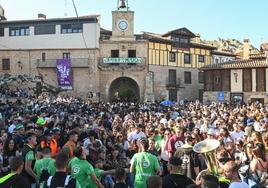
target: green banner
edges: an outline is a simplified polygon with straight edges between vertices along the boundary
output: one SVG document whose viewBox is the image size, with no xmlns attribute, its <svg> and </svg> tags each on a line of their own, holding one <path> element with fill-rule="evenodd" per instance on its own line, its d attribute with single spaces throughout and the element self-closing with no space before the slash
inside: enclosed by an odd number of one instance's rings
<svg viewBox="0 0 268 188">
<path fill-rule="evenodd" d="M 117 64 L 123 63 L 127 63 L 132 64 L 141 63 L 143 60 L 143 58 L 103 58 L 103 63 L 111 64 L 114 63 L 119 63 Z"/>
</svg>

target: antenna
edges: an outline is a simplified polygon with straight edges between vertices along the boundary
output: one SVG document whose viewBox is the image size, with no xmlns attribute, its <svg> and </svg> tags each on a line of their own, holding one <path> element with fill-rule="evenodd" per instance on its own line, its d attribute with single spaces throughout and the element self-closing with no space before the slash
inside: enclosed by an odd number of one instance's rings
<svg viewBox="0 0 268 188">
<path fill-rule="evenodd" d="M 64 6 L 64 17 L 67 17 L 68 16 L 67 12 L 67 8 L 68 0 L 63 0 L 65 1 Z"/>
</svg>

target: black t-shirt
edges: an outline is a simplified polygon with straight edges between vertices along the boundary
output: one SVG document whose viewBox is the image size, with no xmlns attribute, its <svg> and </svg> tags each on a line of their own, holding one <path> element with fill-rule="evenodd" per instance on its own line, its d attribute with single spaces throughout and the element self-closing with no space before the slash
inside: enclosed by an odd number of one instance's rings
<svg viewBox="0 0 268 188">
<path fill-rule="evenodd" d="M 128 188 L 128 187 L 125 183 L 121 182 L 117 183 L 114 185 L 114 188 Z"/>
<path fill-rule="evenodd" d="M 10 187 L 15 188 L 31 188 L 31 186 L 28 182 L 26 178 L 18 174 L 16 174 L 1 184 L 0 185 L 1 188 L 12 188 Z"/>
<path fill-rule="evenodd" d="M 162 184 L 162 188 L 185 188 L 189 185 L 194 184 L 194 183 L 191 179 L 184 175 L 176 174 L 168 174 L 170 175 L 166 175 L 163 179 Z"/>
<path fill-rule="evenodd" d="M 51 181 L 51 183 L 50 188 L 63 187 L 64 187 L 66 176 L 67 178 L 67 174 L 64 172 L 56 172 Z M 67 184 L 66 188 L 75 188 L 76 186 L 76 180 L 72 178 L 70 178 L 68 185 Z M 47 183 L 47 181 L 44 185 L 44 188 L 48 188 Z"/>
<path fill-rule="evenodd" d="M 182 148 L 178 148 L 174 155 L 178 157 L 182 160 L 181 170 L 182 174 L 187 176 L 188 177 L 192 179 L 195 179 L 197 175 L 194 170 L 195 167 L 199 167 L 199 158 L 197 153 L 192 150 L 194 149 L 190 148 L 186 148 L 180 147 Z"/>
</svg>

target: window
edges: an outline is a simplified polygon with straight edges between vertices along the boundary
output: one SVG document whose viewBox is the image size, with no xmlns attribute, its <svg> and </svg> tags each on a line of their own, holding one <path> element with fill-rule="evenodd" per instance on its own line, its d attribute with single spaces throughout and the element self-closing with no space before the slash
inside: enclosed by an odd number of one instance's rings
<svg viewBox="0 0 268 188">
<path fill-rule="evenodd" d="M 198 72 L 198 79 L 199 83 L 204 83 L 204 72 Z"/>
<path fill-rule="evenodd" d="M 35 35 L 51 34 L 55 34 L 55 25 L 41 25 L 39 26 L 35 26 L 34 31 Z"/>
<path fill-rule="evenodd" d="M 169 61 L 171 62 L 175 62 L 176 60 L 176 53 L 174 52 L 169 52 Z"/>
<path fill-rule="evenodd" d="M 136 50 L 128 50 L 128 57 L 131 58 L 135 58 L 136 56 Z"/>
<path fill-rule="evenodd" d="M 119 56 L 119 50 L 111 50 L 111 57 L 114 58 L 118 58 Z"/>
<path fill-rule="evenodd" d="M 46 53 L 42 53 L 42 62 L 45 62 L 46 60 Z"/>
<path fill-rule="evenodd" d="M 169 83 L 167 84 L 170 84 L 175 85 L 176 83 L 176 70 L 172 69 L 169 69 Z"/>
<path fill-rule="evenodd" d="M 83 31 L 83 24 L 62 24 L 61 27 L 61 32 L 62 34 L 71 33 L 82 33 Z"/>
<path fill-rule="evenodd" d="M 4 36 L 4 28 L 0 28 L 0 36 Z"/>
<path fill-rule="evenodd" d="M 70 53 L 63 53 L 63 59 L 70 59 Z"/>
<path fill-rule="evenodd" d="M 188 38 L 181 37 L 179 41 L 181 43 L 188 43 Z"/>
<path fill-rule="evenodd" d="M 185 53 L 184 56 L 184 63 L 186 64 L 190 64 L 190 54 Z"/>
<path fill-rule="evenodd" d="M 191 84 L 191 72 L 184 72 L 184 80 L 185 84 Z"/>
<path fill-rule="evenodd" d="M 19 27 L 17 28 L 12 28 L 8 29 L 10 30 L 10 36 L 26 36 L 30 34 L 30 32 L 29 27 Z"/>
<path fill-rule="evenodd" d="M 10 59 L 2 59 L 2 70 L 10 70 Z"/>
<path fill-rule="evenodd" d="M 203 55 L 198 55 L 198 62 L 203 63 L 205 62 L 205 56 Z"/>
</svg>

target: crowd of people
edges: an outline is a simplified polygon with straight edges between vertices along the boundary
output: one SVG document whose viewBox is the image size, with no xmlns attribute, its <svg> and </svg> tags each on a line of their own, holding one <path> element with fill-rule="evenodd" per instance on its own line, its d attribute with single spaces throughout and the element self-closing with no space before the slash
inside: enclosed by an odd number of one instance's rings
<svg viewBox="0 0 268 188">
<path fill-rule="evenodd" d="M 28 89 L 24 89 L 14 88 L 12 89 L 5 86 L 0 86 L 0 98 L 8 98 L 23 97 L 29 97 L 29 94 Z"/>
<path fill-rule="evenodd" d="M 0 121 L 0 188 L 26 188 L 43 187 L 53 188 L 60 187 L 73 188 L 77 187 L 88 188 L 102 187 L 113 188 L 161 188 L 192 188 L 196 187 L 209 188 L 251 188 L 268 186 L 268 107 L 260 103 L 244 104 L 213 103 L 205 105 L 197 101 L 165 106 L 158 103 L 148 104 L 140 104 L 123 102 L 110 103 L 94 102 L 73 97 L 49 96 L 44 96 L 25 98 L 22 102 L 19 98 L 16 102 L 0 101 L 0 111 L 2 119 Z M 210 153 L 215 160 L 212 171 L 208 159 L 204 154 L 195 152 L 193 146 L 201 141 L 205 141 L 209 145 L 219 142 L 219 147 Z"/>
</svg>

